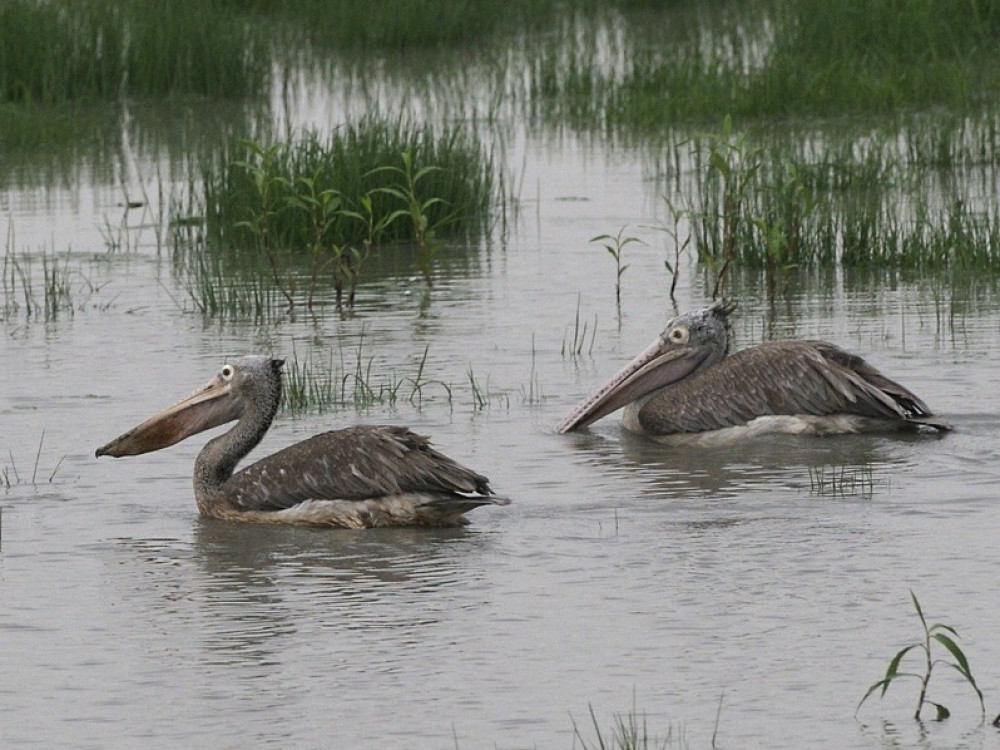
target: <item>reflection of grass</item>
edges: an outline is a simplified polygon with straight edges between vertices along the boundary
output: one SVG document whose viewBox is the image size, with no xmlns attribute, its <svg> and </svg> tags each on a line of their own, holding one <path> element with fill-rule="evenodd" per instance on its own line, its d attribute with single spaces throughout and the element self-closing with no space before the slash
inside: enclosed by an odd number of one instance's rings
<svg viewBox="0 0 1000 750">
<path fill-rule="evenodd" d="M 385 0 L 375 3 L 331 3 L 326 0 L 257 0 L 242 7 L 258 5 L 260 10 L 285 20 L 315 44 L 342 49 L 362 48 L 396 50 L 470 44 L 504 30 L 515 32 L 529 24 L 540 27 L 550 19 L 560 5 L 553 0 L 509 0 L 501 4 L 491 0 Z"/>
</svg>

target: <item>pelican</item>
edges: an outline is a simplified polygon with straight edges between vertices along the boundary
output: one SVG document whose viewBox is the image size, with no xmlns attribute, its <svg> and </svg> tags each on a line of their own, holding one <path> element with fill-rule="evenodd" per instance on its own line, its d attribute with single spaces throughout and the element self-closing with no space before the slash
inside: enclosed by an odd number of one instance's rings
<svg viewBox="0 0 1000 750">
<path fill-rule="evenodd" d="M 433 449 L 427 438 L 398 426 L 357 426 L 322 433 L 288 447 L 235 473 L 236 465 L 261 441 L 274 419 L 281 397 L 283 360 L 254 355 L 223 365 L 213 379 L 194 393 L 97 449 L 96 456 L 131 456 L 162 449 L 205 430 L 236 420 L 236 424 L 227 432 L 210 440 L 197 456 L 194 469 L 194 492 L 201 515 L 224 520 L 353 528 L 396 526 L 452 526 L 468 523 L 463 514 L 481 505 L 506 505 L 510 500 L 494 495 L 486 478 Z"/>
<path fill-rule="evenodd" d="M 666 444 L 723 445 L 767 433 L 834 434 L 926 429 L 944 432 L 952 427 L 934 416 L 920 397 L 882 374 L 858 356 L 827 342 L 802 340 L 763 343 L 728 355 L 727 319 L 736 304 L 719 303 L 674 317 L 655 341 L 567 415 L 555 429 L 559 434 L 579 429 L 623 407 L 625 429 Z"/>
</svg>

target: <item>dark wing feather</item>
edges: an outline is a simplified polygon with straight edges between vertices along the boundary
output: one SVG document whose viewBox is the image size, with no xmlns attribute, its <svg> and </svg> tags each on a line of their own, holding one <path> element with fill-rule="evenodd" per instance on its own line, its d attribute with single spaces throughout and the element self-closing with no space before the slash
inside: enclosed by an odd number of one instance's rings
<svg viewBox="0 0 1000 750">
<path fill-rule="evenodd" d="M 431 447 L 429 439 L 402 427 L 390 426 L 358 426 L 320 434 L 284 449 L 255 463 L 231 477 L 222 490 L 234 506 L 244 510 L 278 510 L 291 507 L 306 500 L 361 500 L 404 493 L 492 495 L 487 478 L 463 466 Z"/>
<path fill-rule="evenodd" d="M 709 431 L 744 424 L 760 416 L 773 415 L 816 415 L 851 414 L 875 418 L 906 420 L 932 416 L 924 402 L 907 389 L 883 375 L 861 358 L 826 342 L 816 341 L 789 341 L 767 343 L 740 351 L 699 373 L 664 389 L 645 405 L 639 415 L 640 423 L 649 431 L 661 434 Z"/>
</svg>

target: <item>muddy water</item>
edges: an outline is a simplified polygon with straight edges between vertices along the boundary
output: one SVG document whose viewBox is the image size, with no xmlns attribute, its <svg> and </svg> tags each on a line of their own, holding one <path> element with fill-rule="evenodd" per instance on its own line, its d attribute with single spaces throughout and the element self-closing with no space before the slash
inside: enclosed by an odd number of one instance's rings
<svg viewBox="0 0 1000 750">
<path fill-rule="evenodd" d="M 0 404 L 0 460 L 7 486 L 0 493 L 0 744 L 4 747 L 245 747 L 570 748 L 575 724 L 595 744 L 588 708 L 608 733 L 616 713 L 644 713 L 650 734 L 721 747 L 1000 747 L 996 730 L 981 724 L 975 695 L 950 671 L 934 675 L 931 695 L 954 710 L 949 723 L 912 723 L 917 683 L 901 683 L 854 715 L 857 702 L 897 650 L 921 635 L 907 592 L 916 591 L 931 619 L 955 625 L 986 697 L 988 720 L 1000 710 L 1000 598 L 995 596 L 998 547 L 1000 300 L 990 288 L 955 287 L 936 280 L 875 284 L 843 279 L 793 292 L 774 309 L 753 284 L 744 287 L 735 331 L 741 346 L 769 337 L 823 337 L 859 352 L 918 392 L 957 428 L 945 438 L 774 439 L 722 452 L 666 450 L 627 436 L 612 417 L 579 435 L 557 436 L 550 430 L 566 410 L 652 338 L 671 314 L 661 235 L 641 227 L 664 218 L 637 155 L 609 154 L 565 140 L 525 143 L 523 209 L 507 243 L 473 249 L 473 263 L 444 263 L 428 304 L 416 274 L 390 277 L 361 288 L 356 315 L 280 318 L 263 325 L 208 321 L 193 312 L 139 218 L 127 252 L 106 252 L 105 216 L 120 215 L 121 190 L 100 186 L 40 200 L 10 188 L 4 197 L 18 255 L 73 248 L 75 310 L 46 321 L 15 310 L 3 322 Z M 333 426 L 357 422 L 401 422 L 434 436 L 438 447 L 488 474 L 513 505 L 475 510 L 468 529 L 351 532 L 243 527 L 198 519 L 189 477 L 201 440 L 128 461 L 94 460 L 93 448 L 204 382 L 227 356 L 254 351 L 321 360 L 360 344 L 379 375 L 409 377 L 427 347 L 426 375 L 451 387 L 428 388 L 427 398 L 299 417 L 281 416 L 257 455 Z M 620 313 L 614 302 L 614 261 L 589 239 L 626 225 L 650 244 L 629 246 Z M 705 292 L 685 265 L 677 298 L 682 310 L 705 303 Z M 591 332 L 581 355 L 564 353 L 578 307 Z"/>
</svg>

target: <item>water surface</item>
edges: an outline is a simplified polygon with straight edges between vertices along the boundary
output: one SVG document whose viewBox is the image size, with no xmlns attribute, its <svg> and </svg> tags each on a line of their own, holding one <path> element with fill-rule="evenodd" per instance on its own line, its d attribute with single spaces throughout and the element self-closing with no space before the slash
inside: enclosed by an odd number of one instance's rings
<svg viewBox="0 0 1000 750">
<path fill-rule="evenodd" d="M 691 747 L 727 747 L 1000 747 L 996 729 L 980 723 L 978 702 L 953 671 L 940 669 L 931 694 L 955 712 L 946 724 L 912 722 L 917 684 L 899 684 L 854 714 L 858 701 L 898 649 L 921 636 L 908 591 L 918 594 L 930 619 L 955 626 L 986 696 L 987 719 L 1000 711 L 999 599 L 994 595 L 1000 518 L 997 511 L 1000 335 L 999 299 L 988 284 L 963 286 L 936 279 L 885 282 L 844 278 L 795 290 L 772 306 L 751 280 L 741 287 L 735 335 L 740 346 L 775 337 L 823 337 L 855 351 L 911 387 L 957 428 L 945 437 L 776 438 L 726 451 L 664 449 L 631 437 L 611 417 L 580 434 L 556 436 L 551 429 L 570 407 L 653 338 L 672 313 L 660 234 L 643 227 L 665 219 L 641 153 L 562 138 L 523 136 L 523 209 L 507 240 L 472 248 L 467 261 L 442 264 L 428 302 L 418 274 L 388 276 L 360 288 L 356 313 L 280 316 L 264 324 L 204 320 L 192 307 L 146 224 L 156 209 L 133 219 L 127 248 L 107 251 L 107 216 L 122 216 L 122 187 L 98 182 L 65 189 L 6 188 L 4 217 L 21 258 L 72 248 L 75 305 L 52 319 L 10 310 L 0 340 L 0 466 L 4 467 L 0 548 L 1 744 L 5 747 L 243 747 L 570 748 L 575 724 L 595 744 L 588 711 L 609 731 L 616 713 L 643 712 L 651 734 L 683 736 Z M 299 416 L 281 415 L 256 456 L 331 427 L 353 423 L 403 423 L 433 436 L 439 448 L 487 474 L 512 505 L 474 511 L 467 529 L 323 531 L 234 525 L 198 519 L 189 478 L 201 438 L 157 454 L 117 461 L 92 457 L 95 447 L 202 384 L 230 356 L 259 351 L 320 362 L 341 351 L 349 364 L 360 344 L 378 376 L 410 377 L 427 349 L 426 375 L 451 387 L 429 387 L 425 399 Z M 614 302 L 614 262 L 590 239 L 628 224 L 650 244 L 629 246 L 620 312 Z M 706 303 L 706 293 L 690 263 L 683 268 L 677 302 L 681 310 Z M 564 352 L 578 308 L 594 335 L 577 357 Z"/>
</svg>

